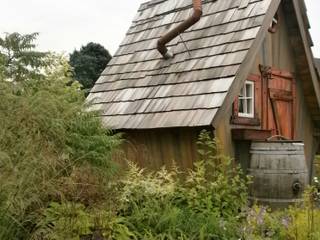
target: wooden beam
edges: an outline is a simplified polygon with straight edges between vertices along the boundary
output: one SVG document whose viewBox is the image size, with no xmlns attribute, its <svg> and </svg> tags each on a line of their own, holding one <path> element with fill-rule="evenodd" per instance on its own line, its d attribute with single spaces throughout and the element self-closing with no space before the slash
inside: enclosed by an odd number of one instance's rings
<svg viewBox="0 0 320 240">
<path fill-rule="evenodd" d="M 259 118 L 249 118 L 239 117 L 235 117 L 231 119 L 230 123 L 232 124 L 239 125 L 256 126 L 260 126 L 261 124 L 261 122 Z"/>
<path fill-rule="evenodd" d="M 232 129 L 232 139 L 235 140 L 240 140 L 253 141 L 259 141 L 259 140 L 263 141 L 271 137 L 272 133 L 272 131 L 270 130 L 265 130 L 247 129 Z"/>
</svg>

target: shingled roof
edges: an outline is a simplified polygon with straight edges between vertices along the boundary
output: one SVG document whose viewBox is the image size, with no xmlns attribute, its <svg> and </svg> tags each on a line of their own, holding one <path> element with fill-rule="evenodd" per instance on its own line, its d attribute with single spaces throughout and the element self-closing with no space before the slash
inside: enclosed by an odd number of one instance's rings
<svg viewBox="0 0 320 240">
<path fill-rule="evenodd" d="M 137 129 L 181 127 L 210 126 L 230 91 L 241 84 L 237 79 L 245 80 L 249 70 L 250 65 L 246 73 L 239 70 L 244 66 L 253 62 L 252 52 L 257 51 L 262 39 L 258 40 L 257 36 L 265 33 L 281 0 L 203 0 L 203 16 L 200 21 L 168 45 L 175 54 L 174 58 L 165 61 L 156 49 L 157 41 L 162 35 L 192 14 L 192 0 L 153 0 L 141 5 L 139 10 L 132 24 L 119 48 L 92 90 L 88 98 L 93 104 L 93 108 L 102 112 L 103 120 L 106 126 L 115 129 Z"/>
</svg>

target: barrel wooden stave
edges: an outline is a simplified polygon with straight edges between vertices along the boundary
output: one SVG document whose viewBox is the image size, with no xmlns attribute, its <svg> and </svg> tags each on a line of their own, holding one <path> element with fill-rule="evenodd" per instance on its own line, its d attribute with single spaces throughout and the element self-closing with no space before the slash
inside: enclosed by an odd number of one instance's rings
<svg viewBox="0 0 320 240">
<path fill-rule="evenodd" d="M 251 198 L 261 203 L 269 205 L 273 207 L 284 207 L 301 200 L 302 194 L 308 182 L 308 172 L 304 154 L 304 145 L 300 142 L 283 142 L 280 141 L 276 142 L 253 142 L 250 149 L 251 156 L 250 167 L 248 170 L 249 175 L 253 176 L 253 183 L 250 188 L 250 194 Z M 296 192 L 293 189 L 293 185 L 298 182 L 301 186 L 300 191 Z"/>
</svg>

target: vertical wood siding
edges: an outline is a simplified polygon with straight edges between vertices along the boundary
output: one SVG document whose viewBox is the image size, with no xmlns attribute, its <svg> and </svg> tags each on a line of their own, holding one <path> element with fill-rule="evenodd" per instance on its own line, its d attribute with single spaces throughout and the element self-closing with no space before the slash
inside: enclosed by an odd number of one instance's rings
<svg viewBox="0 0 320 240">
<path fill-rule="evenodd" d="M 286 78 L 281 78 L 275 81 L 271 82 L 271 87 L 279 88 L 284 90 L 295 91 L 295 96 L 293 96 L 293 105 L 295 105 L 292 114 L 289 106 L 282 106 L 282 110 L 280 112 L 280 118 L 284 115 L 292 115 L 292 123 L 288 123 L 288 125 L 293 125 L 286 128 L 284 134 L 295 139 L 304 141 L 305 145 L 305 152 L 308 166 L 311 170 L 311 166 L 318 143 L 317 139 L 314 136 L 314 124 L 311 117 L 311 114 L 307 106 L 305 97 L 303 90 L 302 81 L 299 77 L 299 73 L 296 72 L 296 62 L 298 59 L 294 59 L 292 45 L 289 38 L 287 24 L 282 11 L 281 6 L 279 12 L 280 22 L 277 30 L 275 34 L 268 33 L 253 66 L 252 67 L 251 74 L 260 75 L 259 64 L 272 67 L 279 70 L 283 70 L 292 74 L 294 79 L 294 82 L 287 81 Z M 221 122 L 217 128 L 216 132 L 217 136 L 221 141 L 227 153 L 235 153 L 237 154 L 232 156 L 247 156 L 245 153 L 239 153 L 239 149 L 235 149 L 237 144 L 240 145 L 231 140 L 232 137 L 230 133 L 232 128 L 258 128 L 254 127 L 237 125 L 232 125 L 229 120 L 233 114 L 231 110 L 226 116 L 226 120 Z M 270 115 L 270 107 L 267 113 L 259 113 L 259 115 Z M 289 128 L 294 129 L 293 133 L 289 133 Z M 259 126 L 260 129 L 268 127 L 266 126 Z M 280 124 L 284 125 L 284 121 Z M 265 120 L 261 122 L 267 122 Z"/>
<path fill-rule="evenodd" d="M 197 144 L 198 136 L 202 128 L 175 128 L 171 129 L 140 130 L 129 130 L 125 131 L 125 135 L 126 141 L 123 147 L 126 158 L 131 161 L 136 162 L 139 166 L 151 169 L 158 169 L 165 165 L 166 166 L 172 166 L 174 163 L 183 169 L 192 168 L 194 163 L 197 159 Z M 208 128 L 205 129 L 212 132 L 212 129 Z"/>
</svg>

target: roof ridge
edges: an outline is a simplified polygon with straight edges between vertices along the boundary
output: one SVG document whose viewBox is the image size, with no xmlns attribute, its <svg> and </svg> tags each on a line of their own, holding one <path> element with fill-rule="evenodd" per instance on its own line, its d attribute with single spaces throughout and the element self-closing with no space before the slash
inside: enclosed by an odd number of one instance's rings
<svg viewBox="0 0 320 240">
<path fill-rule="evenodd" d="M 162 3 L 166 1 L 169 1 L 167 0 L 151 0 L 147 1 L 141 4 L 140 9 L 139 7 L 138 12 L 145 10 L 150 7 L 152 7 L 158 4 Z"/>
<path fill-rule="evenodd" d="M 138 13 L 146 10 L 160 4 L 165 3 L 163 2 L 174 1 L 172 0 L 151 0 L 147 2 L 141 4 L 140 8 L 138 9 Z M 192 8 L 193 4 L 192 5 L 192 0 L 191 0 L 190 4 L 182 5 L 184 6 L 179 7 L 166 11 L 159 15 L 156 15 L 153 17 L 165 15 L 169 13 L 176 12 L 180 11 L 180 10 Z M 203 5 L 204 4 L 208 4 L 209 3 L 219 1 L 217 0 L 202 0 Z M 176 1 L 178 0 L 174 0 Z M 141 21 L 140 19 L 139 21 Z M 133 22 L 135 22 L 134 20 Z M 176 4 L 177 6 L 177 3 Z"/>
</svg>

